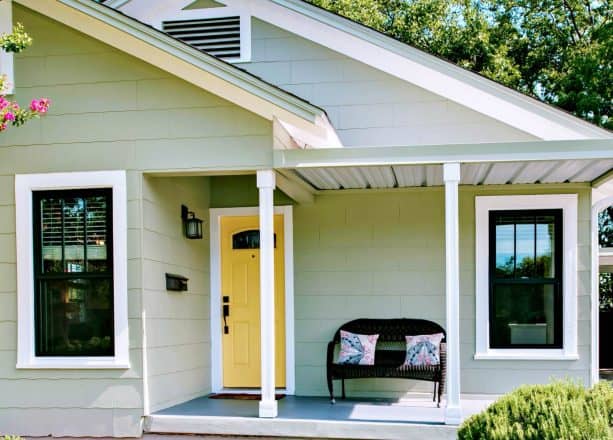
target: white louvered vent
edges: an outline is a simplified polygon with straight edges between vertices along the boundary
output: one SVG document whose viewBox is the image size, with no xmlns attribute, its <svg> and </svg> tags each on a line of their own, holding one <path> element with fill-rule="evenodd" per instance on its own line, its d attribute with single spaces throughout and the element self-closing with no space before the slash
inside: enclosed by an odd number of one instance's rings
<svg viewBox="0 0 613 440">
<path fill-rule="evenodd" d="M 230 17 L 208 18 L 189 20 L 166 21 L 162 24 L 164 32 L 180 40 L 214 56 L 225 59 L 240 58 L 241 53 L 240 34 L 240 16 L 232 16 Z"/>
</svg>

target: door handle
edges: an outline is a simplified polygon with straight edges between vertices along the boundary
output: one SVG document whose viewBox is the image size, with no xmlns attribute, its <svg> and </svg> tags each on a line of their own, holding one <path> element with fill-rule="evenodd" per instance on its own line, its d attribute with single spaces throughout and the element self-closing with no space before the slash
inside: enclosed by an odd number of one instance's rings
<svg viewBox="0 0 613 440">
<path fill-rule="evenodd" d="M 222 311 L 223 311 L 224 329 L 224 334 L 229 334 L 229 328 L 227 324 L 227 317 L 229 317 L 230 313 L 230 308 L 229 304 L 223 304 Z"/>
</svg>

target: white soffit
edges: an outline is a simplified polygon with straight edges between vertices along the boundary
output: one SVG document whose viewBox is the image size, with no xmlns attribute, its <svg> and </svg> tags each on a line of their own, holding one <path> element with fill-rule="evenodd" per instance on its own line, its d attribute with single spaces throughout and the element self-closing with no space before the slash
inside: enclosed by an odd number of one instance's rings
<svg viewBox="0 0 613 440">
<path fill-rule="evenodd" d="M 466 185 L 534 184 L 539 183 L 576 183 L 591 182 L 613 168 L 613 159 L 597 160 L 547 161 L 521 162 L 467 163 L 461 165 L 461 184 Z M 315 188 L 322 190 L 380 188 L 435 186 L 443 186 L 442 165 L 393 165 L 395 166 L 353 167 L 300 168 L 293 171 Z"/>
</svg>

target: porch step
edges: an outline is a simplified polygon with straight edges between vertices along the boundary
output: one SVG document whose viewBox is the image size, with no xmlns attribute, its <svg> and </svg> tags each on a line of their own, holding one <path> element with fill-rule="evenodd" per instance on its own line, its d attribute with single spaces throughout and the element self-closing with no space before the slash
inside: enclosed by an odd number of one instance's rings
<svg viewBox="0 0 613 440">
<path fill-rule="evenodd" d="M 248 436 L 320 438 L 402 440 L 451 440 L 456 438 L 457 432 L 457 427 L 438 424 L 429 424 L 340 420 L 289 419 L 285 418 L 267 419 L 252 417 L 200 416 L 187 416 L 154 414 L 147 417 L 145 423 L 145 432 L 160 434 L 202 434 Z"/>
</svg>

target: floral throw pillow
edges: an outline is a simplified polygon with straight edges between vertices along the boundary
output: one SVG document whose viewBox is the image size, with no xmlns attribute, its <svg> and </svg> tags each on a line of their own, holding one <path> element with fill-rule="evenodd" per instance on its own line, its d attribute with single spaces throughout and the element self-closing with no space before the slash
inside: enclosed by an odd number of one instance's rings
<svg viewBox="0 0 613 440">
<path fill-rule="evenodd" d="M 443 332 L 438 334 L 406 336 L 406 357 L 404 365 L 413 366 L 423 366 L 438 365 L 440 362 L 440 344 L 444 336 Z"/>
<path fill-rule="evenodd" d="M 369 365 L 373 365 L 375 357 L 375 348 L 379 335 L 365 335 L 357 334 L 341 330 L 341 347 L 337 363 L 342 364 Z"/>
</svg>

